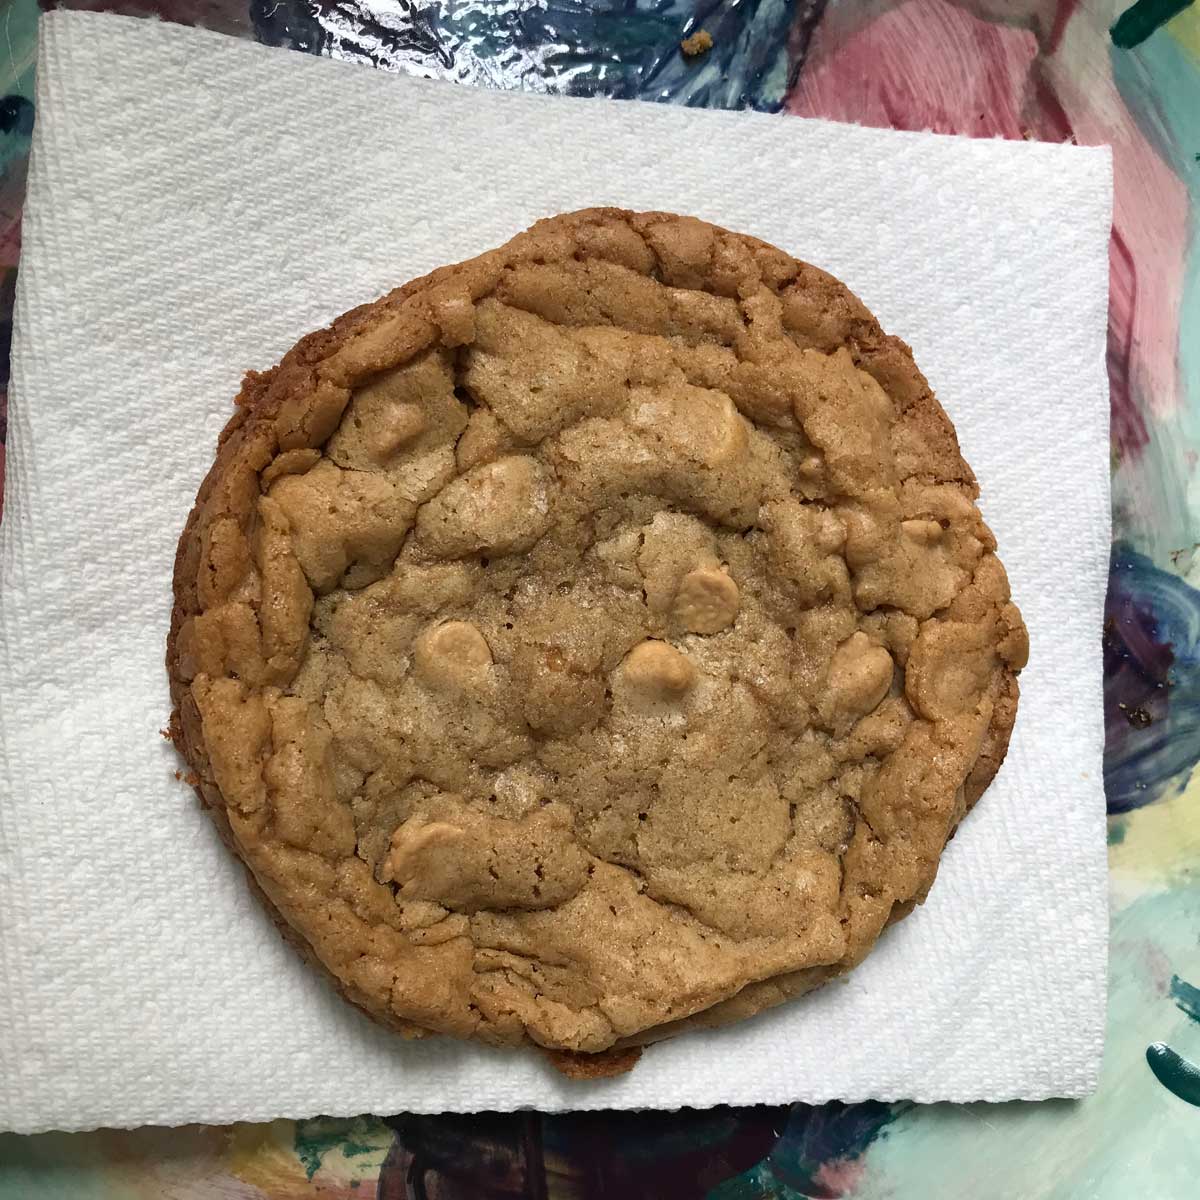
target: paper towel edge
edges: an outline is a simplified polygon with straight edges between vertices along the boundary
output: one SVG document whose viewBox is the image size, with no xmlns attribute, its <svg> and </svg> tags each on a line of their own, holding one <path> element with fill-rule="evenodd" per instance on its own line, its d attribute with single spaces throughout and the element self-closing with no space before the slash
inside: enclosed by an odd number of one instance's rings
<svg viewBox="0 0 1200 1200">
<path fill-rule="evenodd" d="M 0 1132 L 26 1136 L 52 1132 L 81 1133 L 107 1129 L 174 1128 L 195 1124 L 226 1126 L 233 1124 L 262 1124 L 277 1120 L 301 1121 L 322 1117 L 340 1119 L 404 1112 L 415 1115 L 534 1112 L 550 1115 L 574 1112 L 678 1112 L 686 1108 L 703 1110 L 726 1105 L 740 1107 L 801 1103 L 817 1105 L 836 1101 L 851 1105 L 868 1102 L 930 1104 L 1005 1104 L 1015 1101 L 1082 1100 L 1096 1092 L 1099 1074 L 1090 1072 L 1066 1087 L 1021 1090 L 1008 1087 L 985 1095 L 975 1088 L 922 1090 L 866 1089 L 836 1093 L 820 1089 L 727 1089 L 698 1105 L 694 1102 L 660 1103 L 564 1102 L 558 1099 L 537 1105 L 498 1103 L 480 1104 L 469 1102 L 447 1107 L 408 1102 L 361 1105 L 334 1105 L 319 1109 L 307 1104 L 239 1108 L 203 1107 L 166 1122 L 146 1112 L 115 1119 L 97 1114 L 64 1124 L 42 1119 L 16 1123 L 0 1117 Z"/>
</svg>

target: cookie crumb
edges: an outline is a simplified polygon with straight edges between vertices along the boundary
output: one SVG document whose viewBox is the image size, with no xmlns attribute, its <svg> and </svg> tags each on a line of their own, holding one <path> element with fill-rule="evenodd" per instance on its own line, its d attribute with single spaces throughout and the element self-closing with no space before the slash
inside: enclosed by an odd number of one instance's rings
<svg viewBox="0 0 1200 1200">
<path fill-rule="evenodd" d="M 1153 722 L 1153 716 L 1146 708 L 1139 706 L 1131 708 L 1122 703 L 1118 705 L 1131 726 L 1138 729 L 1148 728 Z"/>
<path fill-rule="evenodd" d="M 564 1050 L 544 1050 L 545 1054 L 555 1069 L 568 1078 L 579 1080 L 588 1080 L 618 1076 L 631 1070 L 641 1056 L 641 1047 L 634 1046 L 595 1053 L 580 1053 Z"/>
<path fill-rule="evenodd" d="M 183 781 L 183 774 L 181 770 L 174 770 L 174 778 L 178 781 Z"/>
<path fill-rule="evenodd" d="M 702 29 L 681 41 L 680 47 L 684 55 L 688 57 L 696 57 L 705 53 L 713 47 L 713 38 L 706 30 Z"/>
</svg>

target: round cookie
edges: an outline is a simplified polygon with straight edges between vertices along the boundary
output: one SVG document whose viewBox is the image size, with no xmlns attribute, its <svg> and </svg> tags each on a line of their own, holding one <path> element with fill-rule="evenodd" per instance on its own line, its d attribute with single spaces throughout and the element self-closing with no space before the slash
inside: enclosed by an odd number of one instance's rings
<svg viewBox="0 0 1200 1200">
<path fill-rule="evenodd" d="M 179 545 L 168 655 L 176 741 L 198 779 L 197 789 L 283 929 L 356 1005 L 396 1028 L 567 1051 L 564 1065 L 591 1074 L 631 1062 L 624 1049 L 690 1027 L 740 1019 L 854 966 L 888 924 L 926 896 L 947 838 L 1000 766 L 1012 725 L 1027 639 L 952 427 L 903 345 L 837 280 L 762 243 L 686 217 L 595 209 L 542 221 L 501 248 L 418 280 L 306 337 L 270 372 L 248 375 Z"/>
</svg>

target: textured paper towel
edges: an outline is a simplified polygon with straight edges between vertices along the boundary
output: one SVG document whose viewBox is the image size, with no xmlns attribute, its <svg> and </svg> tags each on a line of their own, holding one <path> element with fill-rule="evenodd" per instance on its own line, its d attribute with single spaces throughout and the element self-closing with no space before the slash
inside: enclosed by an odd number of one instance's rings
<svg viewBox="0 0 1200 1200">
<path fill-rule="evenodd" d="M 1108 541 L 1108 414 L 1104 359 L 1111 162 L 1107 151 L 881 132 L 785 118 L 488 93 L 402 78 L 154 23 L 70 13 L 45 15 L 14 354 L 8 496 L 0 543 L 0 923 L 0 1126 L 24 1130 L 409 1110 L 670 1106 L 843 1098 L 992 1099 L 1078 1095 L 1095 1085 L 1103 1036 L 1106 937 L 1100 631 Z M 541 215 L 597 203 L 687 211 L 772 241 L 844 278 L 890 330 L 906 338 L 957 426 L 1032 638 L 1012 751 L 998 779 L 950 846 L 928 904 L 892 931 L 850 980 L 740 1026 L 651 1048 L 631 1075 L 597 1084 L 567 1082 L 530 1053 L 499 1053 L 439 1039 L 406 1044 L 352 1011 L 281 942 L 188 789 L 173 780 L 174 756 L 158 735 L 169 708 L 162 659 L 174 545 L 245 368 L 270 366 L 301 334 L 403 280 L 497 244 Z"/>
</svg>

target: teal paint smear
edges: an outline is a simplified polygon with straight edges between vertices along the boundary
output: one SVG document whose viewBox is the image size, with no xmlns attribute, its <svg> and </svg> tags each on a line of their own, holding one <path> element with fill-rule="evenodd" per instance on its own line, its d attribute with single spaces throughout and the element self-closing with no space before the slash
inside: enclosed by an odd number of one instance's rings
<svg viewBox="0 0 1200 1200">
<path fill-rule="evenodd" d="M 3 64 L 0 68 L 0 92 L 14 103 L 33 104 L 37 39 L 36 31 L 39 9 L 36 0 L 9 0 L 0 14 L 0 45 L 4 45 Z M 15 160 L 23 158 L 29 153 L 30 131 L 24 121 L 17 121 L 8 132 L 0 134 L 0 177 L 8 172 Z"/>
<path fill-rule="evenodd" d="M 193 1125 L 174 1128 L 148 1127 L 132 1130 L 98 1130 L 81 1133 L 54 1132 L 27 1136 L 0 1133 L 0 1200 L 127 1200 L 132 1195 L 146 1197 L 169 1192 L 169 1180 L 200 1177 L 212 1164 L 222 1142 L 211 1127 Z M 144 1182 L 139 1187 L 131 1182 L 136 1179 Z"/>
<path fill-rule="evenodd" d="M 1117 47 L 1128 50 L 1142 43 L 1159 27 L 1188 7 L 1192 0 L 1140 0 L 1122 14 L 1110 28 L 1110 36 Z"/>
<path fill-rule="evenodd" d="M 768 1162 L 764 1161 L 730 1180 L 725 1181 L 705 1193 L 705 1200 L 767 1200 L 806 1200 L 791 1188 L 780 1184 L 771 1170 Z"/>
<path fill-rule="evenodd" d="M 90 1148 L 80 1141 L 80 1137 L 95 1140 L 102 1136 L 97 1134 L 20 1136 L 0 1133 L 0 1200 L 113 1200 L 113 1193 L 100 1156 L 89 1152 Z M 57 1161 L 47 1152 L 53 1146 L 60 1155 Z"/>
<path fill-rule="evenodd" d="M 1175 38 L 1165 35 L 1150 39 L 1131 52 L 1109 51 L 1113 78 L 1122 100 L 1143 135 L 1183 183 L 1189 198 L 1189 225 L 1179 311 L 1176 350 L 1181 390 L 1179 409 L 1167 419 L 1155 418 L 1149 428 L 1151 440 L 1138 462 L 1117 469 L 1113 479 L 1114 518 L 1125 535 L 1158 566 L 1200 587 L 1200 552 L 1192 553 L 1193 543 L 1200 541 L 1200 489 L 1182 451 L 1200 446 L 1200 174 L 1196 159 L 1197 115 L 1200 111 L 1200 70 Z M 1123 477 L 1127 471 L 1149 482 L 1155 511 L 1136 512 L 1123 488 Z M 1147 397 L 1139 397 L 1145 412 Z"/>
<path fill-rule="evenodd" d="M 1107 839 L 1107 844 L 1111 846 L 1123 843 L 1127 832 L 1127 822 L 1122 819 L 1111 819 L 1108 824 Z"/>
<path fill-rule="evenodd" d="M 1170 983 L 1169 992 L 1177 1007 L 1194 1021 L 1200 1023 L 1200 989 L 1183 980 L 1177 975 L 1173 975 Z"/>
<path fill-rule="evenodd" d="M 1146 1059 L 1151 1071 L 1163 1086 L 1180 1099 L 1200 1108 L 1200 1069 L 1162 1042 L 1155 1042 L 1146 1048 Z"/>
<path fill-rule="evenodd" d="M 1146 1066 L 1146 1045 L 1166 1037 L 1185 1056 L 1200 1062 L 1200 1030 L 1163 1001 L 1162 981 L 1150 967 L 1155 961 L 1194 962 L 1200 918 L 1200 878 L 1192 877 L 1167 890 L 1143 895 L 1113 913 L 1105 1053 L 1099 1088 L 1081 1101 L 1060 1101 L 915 1105 L 902 1112 L 860 1160 L 862 1169 L 846 1200 L 964 1200 L 1121 1200 L 1144 1195 L 1179 1198 L 1196 1196 L 1195 1180 L 1200 1177 L 1200 1140 L 1195 1109 L 1167 1090 Z M 1054 1044 L 1044 1045 L 1047 1061 L 1055 1056 Z M 1153 1163 L 1152 1186 L 1147 1184 L 1147 1163 Z M 764 1190 L 754 1200 L 764 1200 L 772 1194 Z"/>
</svg>

